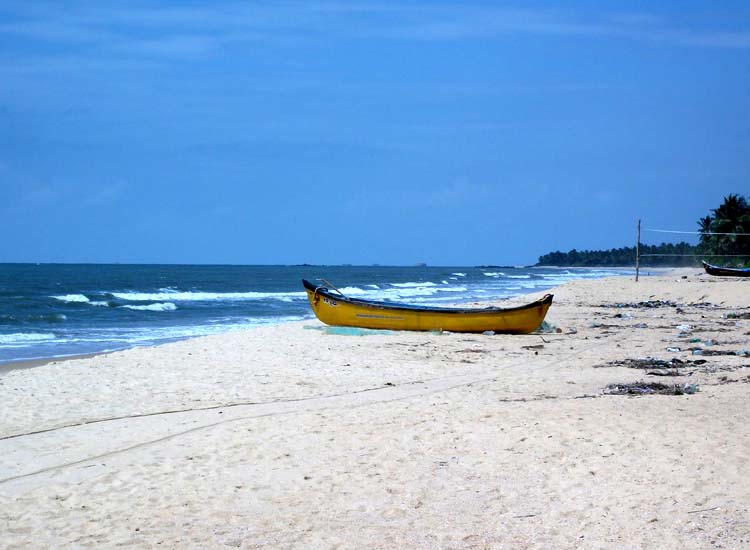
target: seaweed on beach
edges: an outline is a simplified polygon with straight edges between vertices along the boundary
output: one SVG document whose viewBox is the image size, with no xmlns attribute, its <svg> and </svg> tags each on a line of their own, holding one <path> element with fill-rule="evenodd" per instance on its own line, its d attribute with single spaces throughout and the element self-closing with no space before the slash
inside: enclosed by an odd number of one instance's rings
<svg viewBox="0 0 750 550">
<path fill-rule="evenodd" d="M 646 358 L 617 360 L 609 362 L 603 365 L 595 365 L 594 368 L 615 367 L 621 367 L 639 369 L 675 369 L 686 368 L 694 366 L 698 366 L 706 363 L 707 361 L 703 359 L 693 360 L 683 360 L 675 357 L 668 360 L 658 359 L 651 357 Z"/>
<path fill-rule="evenodd" d="M 727 320 L 728 319 L 750 319 L 750 312 L 731 312 L 726 315 Z"/>
<path fill-rule="evenodd" d="M 691 306 L 689 307 L 704 308 L 718 308 L 722 307 L 710 302 L 693 302 L 687 305 Z"/>
<path fill-rule="evenodd" d="M 671 307 L 676 307 L 679 305 L 673 301 L 665 300 L 648 300 L 635 303 L 625 303 L 603 304 L 599 307 L 610 308 L 648 308 Z"/>
<path fill-rule="evenodd" d="M 737 383 L 750 383 L 750 375 L 743 378 L 735 379 L 731 379 L 726 376 L 719 377 L 718 385 L 721 385 Z"/>
<path fill-rule="evenodd" d="M 687 349 L 694 352 L 700 352 L 700 355 L 707 356 L 729 356 L 750 357 L 750 350 L 745 349 L 739 350 L 727 350 L 715 349 L 696 347 L 692 347 Z"/>
<path fill-rule="evenodd" d="M 676 377 L 685 375 L 685 373 L 677 370 L 678 369 L 662 369 L 660 370 L 650 371 L 646 371 L 646 375 L 654 376 L 669 377 Z M 692 375 L 692 372 L 686 374 L 688 375 Z"/>
<path fill-rule="evenodd" d="M 609 324 L 596 322 L 593 322 L 589 323 L 589 328 L 611 329 L 612 328 L 622 328 L 622 326 L 617 324 Z"/>
<path fill-rule="evenodd" d="M 636 382 L 634 383 L 610 384 L 604 388 L 604 393 L 608 395 L 647 395 L 651 394 L 668 395 L 678 395 L 693 394 L 698 391 L 698 386 L 694 384 L 666 384 L 659 382 Z"/>
</svg>

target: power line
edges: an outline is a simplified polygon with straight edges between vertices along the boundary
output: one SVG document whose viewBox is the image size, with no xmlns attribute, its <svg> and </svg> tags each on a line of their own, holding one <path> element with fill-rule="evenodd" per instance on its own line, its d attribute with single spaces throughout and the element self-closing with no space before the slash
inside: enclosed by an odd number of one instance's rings
<svg viewBox="0 0 750 550">
<path fill-rule="evenodd" d="M 640 254 L 640 257 L 645 257 L 647 256 L 652 257 L 658 256 L 681 257 L 750 257 L 750 255 L 743 255 L 733 254 L 735 255 L 727 254 L 677 254 L 655 253 L 653 254 Z"/>
<path fill-rule="evenodd" d="M 711 232 L 689 231 L 682 231 L 672 230 L 656 229 L 644 228 L 643 231 L 646 231 L 662 233 L 685 234 L 700 235 L 720 235 L 743 236 L 750 236 L 750 233 L 727 233 Z"/>
</svg>

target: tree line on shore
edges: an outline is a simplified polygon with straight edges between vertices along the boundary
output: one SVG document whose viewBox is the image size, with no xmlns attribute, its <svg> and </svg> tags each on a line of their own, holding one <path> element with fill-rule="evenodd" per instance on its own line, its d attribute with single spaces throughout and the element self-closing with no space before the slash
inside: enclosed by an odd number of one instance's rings
<svg viewBox="0 0 750 550">
<path fill-rule="evenodd" d="M 750 204 L 746 198 L 736 194 L 729 194 L 718 208 L 712 209 L 710 214 L 698 220 L 700 235 L 699 245 L 692 245 L 686 242 L 651 245 L 640 245 L 641 265 L 648 266 L 699 266 L 702 259 L 723 265 L 750 265 Z M 572 250 L 568 252 L 556 251 L 540 256 L 537 265 L 570 266 L 634 266 L 636 258 L 636 246 L 601 250 Z"/>
<path fill-rule="evenodd" d="M 605 266 L 635 266 L 636 248 L 632 246 L 605 250 L 578 250 L 574 249 L 568 252 L 556 251 L 540 256 L 537 265 L 582 267 Z M 693 255 L 697 254 L 697 247 L 685 242 L 675 244 L 669 243 L 663 243 L 659 245 L 641 245 L 640 254 L 663 254 L 667 256 L 642 257 L 640 262 L 644 265 L 655 266 L 690 266 L 695 265 L 696 259 Z"/>
</svg>

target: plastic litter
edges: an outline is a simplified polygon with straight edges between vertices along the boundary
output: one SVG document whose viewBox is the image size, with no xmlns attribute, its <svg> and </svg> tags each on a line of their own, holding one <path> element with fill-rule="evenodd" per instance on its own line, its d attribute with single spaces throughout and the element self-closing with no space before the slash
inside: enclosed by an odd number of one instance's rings
<svg viewBox="0 0 750 550">
<path fill-rule="evenodd" d="M 669 347 L 665 349 L 667 350 L 666 351 L 674 353 L 680 352 L 682 350 L 678 347 Z"/>
<path fill-rule="evenodd" d="M 539 328 L 534 332 L 537 333 L 552 333 L 556 332 L 557 327 L 545 321 L 543 321 Z"/>
</svg>

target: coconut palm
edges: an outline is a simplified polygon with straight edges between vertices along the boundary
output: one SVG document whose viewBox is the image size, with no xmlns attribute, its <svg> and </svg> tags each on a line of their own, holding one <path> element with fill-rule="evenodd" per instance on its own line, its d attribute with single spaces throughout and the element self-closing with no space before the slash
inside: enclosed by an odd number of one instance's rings
<svg viewBox="0 0 750 550">
<path fill-rule="evenodd" d="M 713 235 L 710 234 L 713 220 L 713 217 L 709 215 L 700 219 L 698 223 L 701 235 L 699 245 L 702 253 L 710 253 L 713 247 Z"/>
<path fill-rule="evenodd" d="M 723 235 L 712 235 L 710 241 L 711 254 L 725 255 L 750 254 L 750 239 L 741 233 L 750 233 L 750 206 L 745 198 L 736 194 L 730 194 L 719 207 L 713 210 L 712 220 L 709 225 L 710 231 L 714 233 L 723 233 Z M 699 221 L 702 231 L 707 217 Z"/>
</svg>

